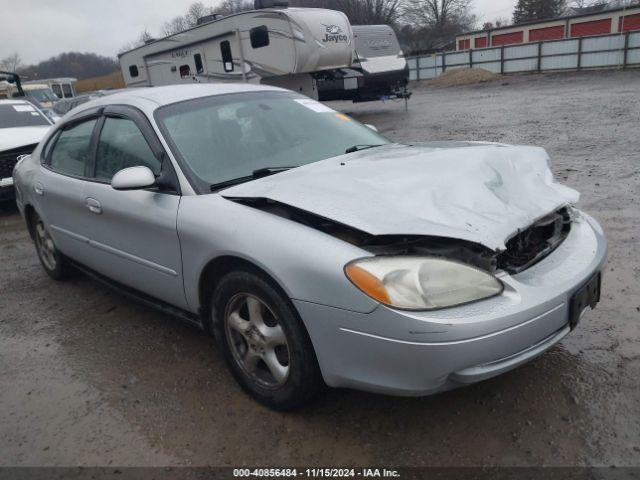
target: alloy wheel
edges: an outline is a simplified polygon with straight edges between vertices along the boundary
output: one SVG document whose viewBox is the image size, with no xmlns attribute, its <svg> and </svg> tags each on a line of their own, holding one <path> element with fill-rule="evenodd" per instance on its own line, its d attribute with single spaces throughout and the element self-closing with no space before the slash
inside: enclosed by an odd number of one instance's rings
<svg viewBox="0 0 640 480">
<path fill-rule="evenodd" d="M 247 376 L 264 388 L 275 389 L 285 384 L 289 375 L 290 367 L 289 349 L 286 335 L 276 316 L 266 303 L 253 295 L 241 293 L 231 298 L 227 305 L 225 316 L 225 335 L 235 361 Z"/>
<path fill-rule="evenodd" d="M 35 224 L 35 235 L 36 245 L 42 261 L 49 270 L 55 270 L 57 264 L 56 257 L 56 249 L 52 239 L 42 220 L 38 218 Z"/>
</svg>

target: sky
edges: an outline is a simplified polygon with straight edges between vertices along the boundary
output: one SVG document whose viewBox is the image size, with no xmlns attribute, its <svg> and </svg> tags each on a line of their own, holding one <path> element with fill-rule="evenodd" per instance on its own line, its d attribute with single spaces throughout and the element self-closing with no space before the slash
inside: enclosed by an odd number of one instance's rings
<svg viewBox="0 0 640 480">
<path fill-rule="evenodd" d="M 159 36 L 160 28 L 164 22 L 178 15 L 182 15 L 194 0 L 0 0 L 0 59 L 17 51 L 25 64 L 33 64 L 64 52 L 73 51 L 90 52 L 108 56 L 115 56 L 122 46 L 134 40 L 146 28 L 153 36 Z M 510 18 L 517 0 L 474 0 L 474 10 L 480 19 L 480 23 L 498 18 Z M 215 6 L 219 0 L 201 0 L 206 6 Z"/>
</svg>

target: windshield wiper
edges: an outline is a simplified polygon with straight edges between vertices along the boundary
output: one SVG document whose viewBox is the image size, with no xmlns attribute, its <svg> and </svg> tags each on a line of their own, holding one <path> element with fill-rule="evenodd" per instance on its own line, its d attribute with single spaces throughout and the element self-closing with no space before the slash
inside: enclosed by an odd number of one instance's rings
<svg viewBox="0 0 640 480">
<path fill-rule="evenodd" d="M 221 182 L 210 185 L 211 192 L 215 192 L 222 189 L 240 184 L 254 179 L 254 176 L 248 176 L 246 177 L 242 177 Z"/>
<path fill-rule="evenodd" d="M 252 175 L 229 180 L 217 183 L 210 186 L 211 191 L 215 192 L 221 189 L 233 186 L 253 180 L 266 177 L 272 175 L 286 171 L 290 170 L 297 167 L 265 167 L 253 171 Z"/>
<path fill-rule="evenodd" d="M 366 145 L 355 145 L 346 149 L 345 154 L 348 154 L 368 149 L 373 148 L 384 146 L 384 144 L 378 144 L 368 145 L 364 144 Z"/>
<path fill-rule="evenodd" d="M 288 167 L 285 166 L 281 167 L 266 167 L 255 170 L 252 173 L 253 178 L 261 178 L 272 175 L 290 170 L 297 167 Z"/>
</svg>

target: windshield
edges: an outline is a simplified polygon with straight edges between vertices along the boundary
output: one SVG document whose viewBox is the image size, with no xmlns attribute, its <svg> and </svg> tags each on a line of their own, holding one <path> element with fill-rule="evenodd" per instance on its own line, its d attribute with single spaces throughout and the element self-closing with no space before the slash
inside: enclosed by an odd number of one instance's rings
<svg viewBox="0 0 640 480">
<path fill-rule="evenodd" d="M 53 93 L 55 92 L 53 92 L 50 88 L 45 89 L 25 90 L 25 94 L 30 97 L 35 99 L 40 102 L 54 102 L 60 99 Z"/>
<path fill-rule="evenodd" d="M 51 123 L 31 105 L 25 104 L 0 104 L 0 128 L 28 127 L 31 126 L 47 126 Z"/>
<path fill-rule="evenodd" d="M 256 170 L 284 167 L 296 167 L 344 154 L 347 149 L 357 146 L 365 147 L 389 144 L 388 140 L 369 128 L 311 99 L 287 92 L 253 92 L 200 98 L 163 107 L 155 113 L 160 127 L 175 153 L 190 170 L 191 177 L 203 192 L 208 190 L 209 186 L 251 176 Z"/>
</svg>

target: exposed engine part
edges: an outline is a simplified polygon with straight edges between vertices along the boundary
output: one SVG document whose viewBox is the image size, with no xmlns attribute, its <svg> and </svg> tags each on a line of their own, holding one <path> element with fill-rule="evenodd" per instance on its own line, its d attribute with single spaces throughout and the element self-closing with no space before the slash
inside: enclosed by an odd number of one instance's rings
<svg viewBox="0 0 640 480">
<path fill-rule="evenodd" d="M 416 255 L 433 256 L 457 260 L 494 274 L 499 269 L 512 273 L 519 273 L 541 260 L 553 251 L 568 235 L 571 225 L 571 214 L 569 208 L 564 208 L 543 218 L 527 229 L 519 232 L 506 243 L 507 249 L 501 252 L 495 252 L 479 244 L 463 240 L 439 237 L 403 235 L 375 236 L 291 206 L 263 198 L 248 199 L 244 198 L 228 199 L 313 228 L 357 246 L 375 255 Z"/>
<path fill-rule="evenodd" d="M 460 261 L 492 273 L 496 271 L 497 265 L 496 254 L 484 246 L 463 240 L 439 237 L 419 236 L 385 236 L 383 237 L 376 237 L 370 242 L 358 246 L 377 255 L 419 255 L 441 257 Z"/>
<path fill-rule="evenodd" d="M 507 249 L 498 255 L 498 267 L 512 273 L 521 272 L 541 260 L 557 248 L 564 240 L 570 232 L 572 219 L 569 208 L 564 208 L 543 218 L 527 229 L 519 232 L 506 243 Z"/>
<path fill-rule="evenodd" d="M 376 255 L 426 255 L 444 257 L 458 260 L 465 263 L 473 265 L 486 271 L 495 272 L 497 264 L 496 254 L 483 246 L 461 240 L 436 237 L 402 235 L 392 236 L 374 236 L 353 228 L 287 205 L 267 199 L 242 199 L 232 199 L 232 200 L 313 228 L 357 246 Z"/>
</svg>

